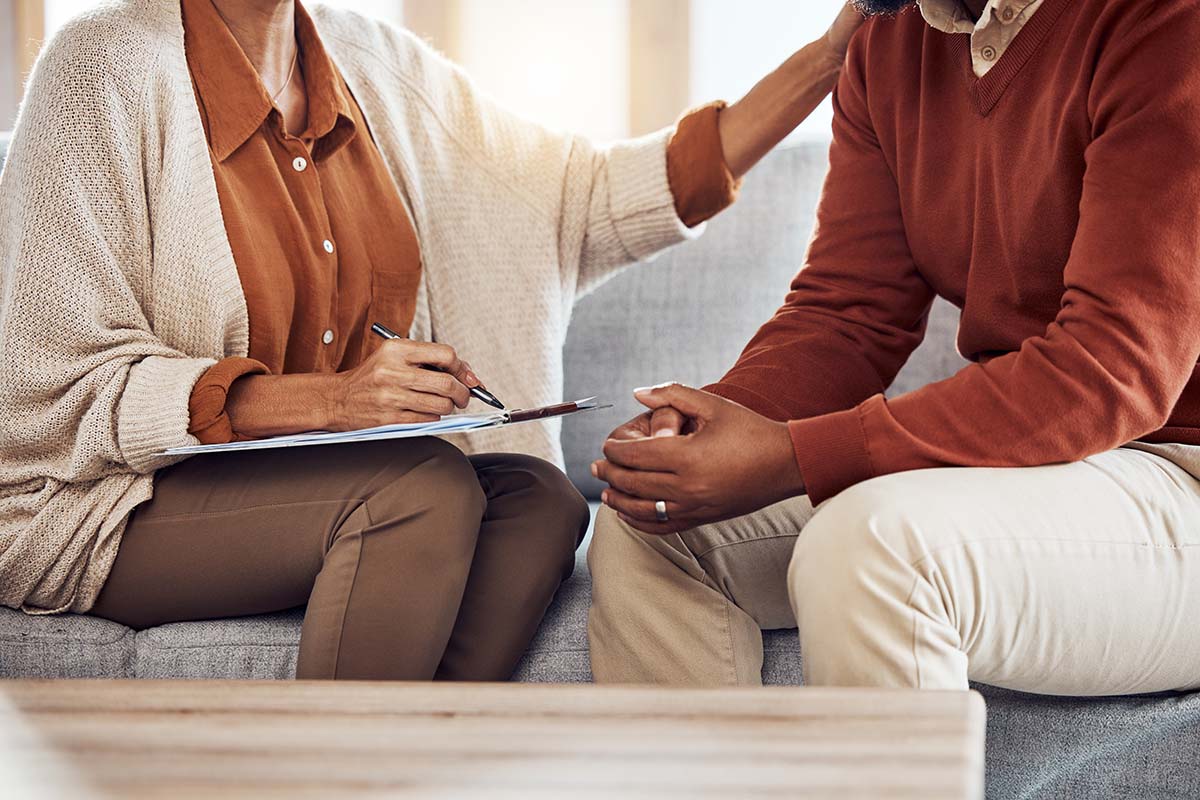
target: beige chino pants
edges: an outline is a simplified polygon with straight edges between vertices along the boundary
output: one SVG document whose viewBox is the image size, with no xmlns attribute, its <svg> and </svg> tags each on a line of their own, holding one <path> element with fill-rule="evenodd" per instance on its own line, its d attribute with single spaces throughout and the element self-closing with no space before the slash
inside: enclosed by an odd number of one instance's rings
<svg viewBox="0 0 1200 800">
<path fill-rule="evenodd" d="M 862 483 L 814 509 L 801 497 L 749 516 L 663 538 L 640 534 L 603 510 L 589 555 L 595 590 L 589 624 L 593 671 L 598 682 L 724 685 L 761 683 L 762 629 L 799 628 L 806 684 L 964 689 L 970 679 L 1015 690 L 1062 695 L 1106 695 L 1200 688 L 1200 482 L 1171 453 L 1194 457 L 1200 450 L 1170 447 L 1111 451 L 1075 464 L 1019 469 L 941 469 L 898 474 Z"/>
</svg>

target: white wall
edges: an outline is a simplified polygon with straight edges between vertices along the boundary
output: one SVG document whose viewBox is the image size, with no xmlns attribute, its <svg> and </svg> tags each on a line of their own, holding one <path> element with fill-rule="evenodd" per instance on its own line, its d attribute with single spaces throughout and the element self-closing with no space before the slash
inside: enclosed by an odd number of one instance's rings
<svg viewBox="0 0 1200 800">
<path fill-rule="evenodd" d="M 557 128 L 582 132 L 603 141 L 629 135 L 629 10 L 627 0 L 591 0 L 572 2 L 548 2 L 544 0 L 460 0 L 460 27 L 456 50 L 458 59 L 479 84 L 507 106 L 532 119 Z"/>
<path fill-rule="evenodd" d="M 14 0 L 0 0 L 0 132 L 11 129 L 14 123 L 19 100 L 20 82 L 17 74 L 17 51 L 13 21 L 15 20 Z"/>
<path fill-rule="evenodd" d="M 718 99 L 735 101 L 761 78 L 806 44 L 823 34 L 844 4 L 844 0 L 693 0 L 691 22 L 691 85 L 692 103 L 698 104 Z M 832 117 L 831 105 L 828 100 L 801 128 L 799 135 L 827 136 Z"/>
</svg>

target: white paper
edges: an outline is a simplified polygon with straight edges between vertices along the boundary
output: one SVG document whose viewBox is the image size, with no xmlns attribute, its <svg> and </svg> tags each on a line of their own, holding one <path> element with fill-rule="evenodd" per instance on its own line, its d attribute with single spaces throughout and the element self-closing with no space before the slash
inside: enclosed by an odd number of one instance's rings
<svg viewBox="0 0 1200 800">
<path fill-rule="evenodd" d="M 410 438 L 461 433 L 508 424 L 521 424 L 509 422 L 508 414 L 503 411 L 481 415 L 450 415 L 435 422 L 391 425 L 346 432 L 312 432 L 253 441 L 211 445 L 199 445 L 169 449 L 163 452 L 164 456 L 192 455 L 299 447 Z M 575 402 L 579 411 L 593 410 L 599 407 L 594 397 Z"/>
</svg>

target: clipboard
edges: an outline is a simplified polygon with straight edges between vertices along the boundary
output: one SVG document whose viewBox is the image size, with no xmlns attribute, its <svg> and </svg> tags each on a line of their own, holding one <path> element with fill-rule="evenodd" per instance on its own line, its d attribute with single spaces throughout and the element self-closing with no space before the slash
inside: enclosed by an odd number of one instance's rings
<svg viewBox="0 0 1200 800">
<path fill-rule="evenodd" d="M 163 451 L 161 456 L 183 456 L 328 445 L 348 443 L 449 435 L 558 418 L 613 407 L 601 403 L 595 397 L 532 409 L 490 413 L 482 415 L 450 415 L 435 422 L 392 425 L 346 432 L 312 432 L 252 441 L 210 445 L 198 445 L 173 448 Z"/>
</svg>

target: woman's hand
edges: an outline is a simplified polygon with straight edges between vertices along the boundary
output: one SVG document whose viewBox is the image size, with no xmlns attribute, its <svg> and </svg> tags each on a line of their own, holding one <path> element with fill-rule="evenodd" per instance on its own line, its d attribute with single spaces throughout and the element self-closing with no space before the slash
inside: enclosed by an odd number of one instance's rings
<svg viewBox="0 0 1200 800">
<path fill-rule="evenodd" d="M 855 9 L 851 3 L 847 3 L 826 34 L 823 41 L 828 47 L 830 57 L 839 65 L 844 62 L 850 41 L 854 34 L 863 23 L 865 19 L 862 14 Z"/>
<path fill-rule="evenodd" d="M 740 178 L 756 163 L 788 135 L 815 110 L 835 86 L 843 64 L 850 39 L 863 21 L 863 16 L 847 4 L 824 36 L 804 47 L 756 85 L 745 97 L 722 111 L 719 120 L 722 148 L 726 163 L 734 178 Z"/>
<path fill-rule="evenodd" d="M 467 406 L 470 400 L 469 389 L 480 385 L 479 380 L 451 346 L 407 340 L 388 340 L 358 367 L 337 376 L 340 380 L 330 397 L 329 416 L 332 430 L 354 430 L 392 424 L 431 422 Z"/>
<path fill-rule="evenodd" d="M 481 384 L 469 365 L 448 345 L 390 339 L 357 368 L 340 374 L 247 375 L 232 383 L 225 405 L 233 429 L 241 436 L 255 439 L 317 430 L 347 431 L 393 424 L 431 422 L 468 404 L 470 398 L 468 390 Z"/>
<path fill-rule="evenodd" d="M 638 401 L 652 410 L 615 430 L 604 446 L 605 459 L 593 464 L 593 474 L 610 485 L 603 499 L 625 522 L 646 533 L 664 535 L 747 514 L 804 492 L 787 424 L 768 419 L 736 403 L 705 392 L 674 384 L 635 392 Z M 670 522 L 657 521 L 655 501 L 665 501 Z"/>
</svg>

